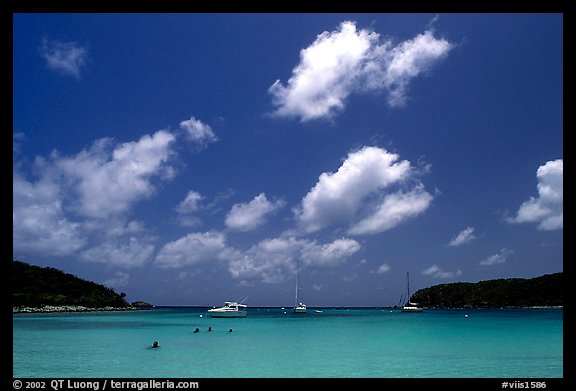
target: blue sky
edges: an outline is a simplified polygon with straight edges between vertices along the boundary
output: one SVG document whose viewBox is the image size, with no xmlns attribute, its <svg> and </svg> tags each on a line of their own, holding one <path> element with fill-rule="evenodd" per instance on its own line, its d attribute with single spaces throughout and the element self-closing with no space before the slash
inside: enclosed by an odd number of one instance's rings
<svg viewBox="0 0 576 391">
<path fill-rule="evenodd" d="M 250 306 L 292 306 L 297 263 L 300 259 L 301 297 L 309 306 L 385 306 L 398 304 L 409 271 L 412 291 L 441 283 L 515 277 L 527 278 L 563 271 L 563 14 L 347 14 L 343 13 L 285 14 L 84 14 L 32 13 L 13 16 L 13 258 L 42 266 L 51 266 L 126 293 L 128 301 L 143 300 L 159 305 L 213 305 L 247 296 Z"/>
</svg>

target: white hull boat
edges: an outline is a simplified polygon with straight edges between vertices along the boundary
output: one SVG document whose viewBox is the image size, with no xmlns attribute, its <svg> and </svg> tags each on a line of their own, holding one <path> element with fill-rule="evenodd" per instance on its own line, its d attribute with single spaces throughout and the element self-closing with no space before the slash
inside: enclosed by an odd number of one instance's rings
<svg viewBox="0 0 576 391">
<path fill-rule="evenodd" d="M 410 302 L 411 295 L 410 294 L 409 277 L 409 273 L 407 273 L 407 285 L 406 296 L 408 301 L 407 301 L 401 309 L 402 312 L 422 312 L 423 308 L 419 307 L 417 303 L 414 303 Z"/>
<path fill-rule="evenodd" d="M 246 317 L 247 313 L 246 308 L 247 306 L 243 304 L 235 302 L 225 302 L 224 306 L 216 308 L 208 309 L 208 315 L 213 318 L 233 318 Z"/>
<path fill-rule="evenodd" d="M 297 264 L 296 290 L 295 288 L 295 304 L 293 309 L 295 314 L 296 313 L 306 313 L 307 311 L 307 307 L 305 303 L 300 302 L 298 297 L 299 295 L 299 261 Z"/>
</svg>

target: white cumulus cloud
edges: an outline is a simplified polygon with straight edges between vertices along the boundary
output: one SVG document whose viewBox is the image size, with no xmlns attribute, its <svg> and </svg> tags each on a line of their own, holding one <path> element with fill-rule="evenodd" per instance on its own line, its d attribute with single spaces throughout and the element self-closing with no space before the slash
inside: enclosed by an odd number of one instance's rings
<svg viewBox="0 0 576 391">
<path fill-rule="evenodd" d="M 274 102 L 278 107 L 276 114 L 284 116 L 299 116 L 304 121 L 318 118 L 331 116 L 335 110 L 341 110 L 344 106 L 344 101 L 350 93 L 361 70 L 361 66 L 371 47 L 378 39 L 378 35 L 366 30 L 357 31 L 354 22 L 344 22 L 336 32 L 324 32 L 318 36 L 314 43 L 300 52 L 300 64 L 293 70 L 293 74 L 285 88 L 278 79 L 268 90 L 273 96 Z"/>
<path fill-rule="evenodd" d="M 308 242 L 306 241 L 302 243 L 302 257 L 305 264 L 316 267 L 333 267 L 343 262 L 347 258 L 358 251 L 361 247 L 360 243 L 350 238 L 341 238 L 333 241 L 333 242 L 320 245 L 316 244 L 316 242 Z"/>
<path fill-rule="evenodd" d="M 432 265 L 432 266 L 422 271 L 422 274 L 431 276 L 434 278 L 440 278 L 444 279 L 451 278 L 462 275 L 461 269 L 454 272 L 446 271 L 442 270 L 441 268 L 436 265 Z"/>
<path fill-rule="evenodd" d="M 293 237 L 279 237 L 264 240 L 245 251 L 241 251 L 229 248 L 222 252 L 221 259 L 229 262 L 228 270 L 234 278 L 242 280 L 260 280 L 267 283 L 277 283 L 294 274 L 296 263 L 299 258 L 303 267 L 313 267 L 328 268 L 338 266 L 362 247 L 357 241 L 347 238 L 341 238 L 329 243 L 319 244 L 315 241 Z"/>
<path fill-rule="evenodd" d="M 131 236 L 123 243 L 121 239 L 109 240 L 87 250 L 81 253 L 81 260 L 89 262 L 103 263 L 120 267 L 127 268 L 139 267 L 144 265 L 150 261 L 156 247 L 148 241 L 147 238 L 142 238 Z"/>
<path fill-rule="evenodd" d="M 392 228 L 409 218 L 416 216 L 426 210 L 429 206 L 433 197 L 429 193 L 425 191 L 423 185 L 419 185 L 410 191 L 406 192 L 399 192 L 392 194 L 386 195 L 383 200 L 370 215 L 352 226 L 348 232 L 353 235 L 375 234 Z"/>
<path fill-rule="evenodd" d="M 155 260 L 156 265 L 163 268 L 175 268 L 201 264 L 217 260 L 220 252 L 226 248 L 225 240 L 225 236 L 219 232 L 212 231 L 201 233 L 193 233 L 172 242 L 168 243 L 161 248 Z"/>
<path fill-rule="evenodd" d="M 76 254 L 78 260 L 103 263 L 126 268 L 142 266 L 153 260 L 155 249 L 154 241 L 158 239 L 150 235 L 143 222 L 129 218 L 135 204 L 155 195 L 160 183 L 171 180 L 175 176 L 174 162 L 176 155 L 175 140 L 179 137 L 184 137 L 182 133 L 160 130 L 131 142 L 117 143 L 111 138 L 104 138 L 94 141 L 91 146 L 75 154 L 64 156 L 54 150 L 48 158 L 38 156 L 27 174 L 28 165 L 14 160 L 13 173 L 13 250 L 16 257 L 43 255 L 53 257 Z M 200 220 L 191 214 L 198 210 L 203 196 L 191 190 L 175 209 L 182 225 L 193 226 L 200 224 Z M 14 141 L 19 143 L 24 139 L 22 133 L 16 133 Z M 166 247 L 162 252 L 163 259 L 169 259 Z"/>
<path fill-rule="evenodd" d="M 13 253 L 23 253 L 41 256 L 60 256 L 69 255 L 82 248 L 86 242 L 84 238 L 80 223 L 71 220 L 67 217 L 62 204 L 62 197 L 59 186 L 47 177 L 35 182 L 30 182 L 17 173 L 13 173 Z"/>
<path fill-rule="evenodd" d="M 563 158 L 557 160 L 549 161 L 538 168 L 537 173 L 538 184 L 537 188 L 539 196 L 536 198 L 532 197 L 520 205 L 517 215 L 507 220 L 512 223 L 523 223 L 527 222 L 538 223 L 538 228 L 542 230 L 550 230 L 563 229 Z"/>
<path fill-rule="evenodd" d="M 457 235 L 449 242 L 449 246 L 454 246 L 452 247 L 460 246 L 471 241 L 475 239 L 476 237 L 474 234 L 474 228 L 472 227 L 467 227 Z"/>
<path fill-rule="evenodd" d="M 226 216 L 225 223 L 228 228 L 240 231 L 250 231 L 265 223 L 266 216 L 284 206 L 283 200 L 268 201 L 265 194 L 261 193 L 248 203 L 239 203 L 234 205 Z"/>
<path fill-rule="evenodd" d="M 35 182 L 29 182 L 21 173 L 13 172 L 13 250 L 18 254 L 54 256 L 70 255 L 89 246 L 78 258 L 83 260 L 109 263 L 130 267 L 144 264 L 154 249 L 149 240 L 131 239 L 145 230 L 140 222 L 126 222 L 123 216 L 137 200 L 152 194 L 154 187 L 151 182 L 153 178 L 163 176 L 170 153 L 169 146 L 174 138 L 169 132 L 160 131 L 151 136 L 144 136 L 138 142 L 124 143 L 114 148 L 110 139 L 98 139 L 90 148 L 70 157 L 60 156 L 55 150 L 48 160 L 38 156 L 34 165 L 34 171 L 38 178 Z"/>
<path fill-rule="evenodd" d="M 369 73 L 368 84 L 372 89 L 378 89 L 381 84 L 389 91 L 388 102 L 390 106 L 400 106 L 405 105 L 407 89 L 412 79 L 427 71 L 440 59 L 446 56 L 452 45 L 447 41 L 443 39 L 438 39 L 434 37 L 433 32 L 429 30 L 424 33 L 420 34 L 413 39 L 405 41 L 383 54 L 377 55 L 375 61 L 380 64 L 380 67 L 374 67 L 373 73 Z M 387 46 L 378 48 L 380 51 Z"/>
<path fill-rule="evenodd" d="M 234 278 L 242 280 L 260 280 L 266 283 L 276 283 L 284 280 L 289 273 L 294 270 L 297 255 L 302 245 L 296 238 L 275 238 L 263 240 L 245 251 L 241 251 L 230 249 L 226 252 L 222 254 L 222 258 L 228 261 L 228 270 Z"/>
<path fill-rule="evenodd" d="M 371 273 L 380 274 L 386 273 L 391 270 L 390 264 L 384 263 L 378 267 L 375 271 L 371 271 Z"/>
<path fill-rule="evenodd" d="M 199 209 L 199 203 L 204 197 L 200 193 L 193 191 L 189 191 L 185 198 L 176 208 L 177 213 L 186 214 L 193 213 Z"/>
<path fill-rule="evenodd" d="M 179 203 L 175 208 L 175 210 L 178 214 L 177 219 L 178 223 L 182 226 L 189 227 L 194 227 L 198 226 L 202 224 L 202 220 L 198 217 L 193 215 L 201 208 L 200 202 L 205 199 L 200 193 L 193 191 L 189 191 L 186 196 L 184 200 Z"/>
<path fill-rule="evenodd" d="M 506 248 L 502 248 L 498 253 L 488 257 L 478 263 L 481 265 L 486 266 L 490 266 L 506 262 L 508 257 L 512 254 L 514 254 L 512 250 Z"/>
<path fill-rule="evenodd" d="M 85 66 L 88 52 L 88 50 L 74 42 L 63 42 L 56 40 L 52 40 L 44 39 L 42 42 L 41 53 L 46 61 L 48 68 L 76 78 L 80 78 L 82 68 Z"/>
<path fill-rule="evenodd" d="M 208 143 L 218 141 L 218 139 L 213 130 L 210 126 L 206 124 L 192 116 L 189 120 L 182 121 L 180 124 L 181 128 L 186 131 L 187 137 L 194 142 L 200 145 L 204 145 Z"/>
<path fill-rule="evenodd" d="M 109 151 L 112 141 L 108 139 L 97 140 L 90 149 L 81 152 L 75 156 L 67 158 L 63 157 L 57 157 L 54 163 L 65 176 L 79 196 L 78 204 L 76 208 L 77 212 L 85 216 L 96 218 L 106 218 L 113 215 L 125 212 L 137 201 L 153 194 L 154 188 L 152 181 L 153 177 L 167 178 L 172 174 L 167 164 L 171 155 L 170 146 L 175 138 L 171 133 L 161 130 L 152 135 L 145 135 L 136 142 L 130 142 L 124 143 Z"/>
<path fill-rule="evenodd" d="M 414 178 L 414 174 L 408 161 L 398 161 L 398 156 L 378 147 L 365 147 L 360 150 L 350 153 L 336 173 L 322 173 L 317 183 L 303 199 L 300 206 L 294 210 L 299 222 L 306 233 L 314 232 L 331 225 L 339 224 L 350 225 L 349 233 L 357 235 L 378 233 L 391 228 L 403 221 L 424 211 L 431 202 L 432 197 Z M 389 193 L 389 187 L 394 184 L 405 184 L 408 188 L 408 178 L 415 183 L 412 188 Z"/>
<path fill-rule="evenodd" d="M 431 68 L 437 61 L 446 56 L 452 46 L 447 40 L 435 38 L 430 30 L 396 46 L 389 41 L 382 42 L 378 33 L 365 29 L 358 30 L 355 23 L 351 21 L 344 21 L 336 31 L 320 33 L 311 45 L 301 51 L 299 64 L 293 69 L 291 77 L 285 86 L 278 80 L 269 88 L 276 110 L 275 115 L 290 117 L 299 117 L 302 122 L 320 118 L 329 118 L 344 108 L 346 99 L 354 92 L 377 91 L 389 91 L 388 103 L 392 106 L 402 106 L 405 102 L 407 89 L 411 80 Z"/>
</svg>

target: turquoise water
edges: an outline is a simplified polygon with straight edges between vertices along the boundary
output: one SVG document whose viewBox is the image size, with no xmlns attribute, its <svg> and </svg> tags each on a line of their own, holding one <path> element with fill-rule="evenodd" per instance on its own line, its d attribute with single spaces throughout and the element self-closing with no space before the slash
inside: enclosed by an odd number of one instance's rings
<svg viewBox="0 0 576 391">
<path fill-rule="evenodd" d="M 248 308 L 248 317 L 235 319 L 214 319 L 207 317 L 205 308 L 158 308 L 144 311 L 85 313 L 31 314 L 13 314 L 13 377 L 154 378 L 480 378 L 563 378 L 563 309 L 427 310 L 421 313 L 405 313 L 390 309 L 324 309 L 320 314 L 311 309 L 304 316 L 278 308 Z M 149 349 L 153 341 L 159 341 L 160 349 Z"/>
</svg>

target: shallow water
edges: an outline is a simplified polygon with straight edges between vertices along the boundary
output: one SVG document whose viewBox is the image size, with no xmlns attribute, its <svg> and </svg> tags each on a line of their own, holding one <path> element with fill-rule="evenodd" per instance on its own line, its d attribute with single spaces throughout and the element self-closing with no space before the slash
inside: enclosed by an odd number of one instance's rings
<svg viewBox="0 0 576 391">
<path fill-rule="evenodd" d="M 248 317 L 235 319 L 208 318 L 205 308 L 174 308 L 166 307 L 143 311 L 84 313 L 27 314 L 13 315 L 13 377 L 158 378 L 533 378 L 563 378 L 563 309 L 427 310 L 421 313 L 403 313 L 394 309 L 322 309 L 322 314 L 309 309 L 307 314 L 293 314 L 290 309 L 270 308 L 248 308 Z M 149 349 L 153 341 L 159 341 L 160 349 Z"/>
</svg>

